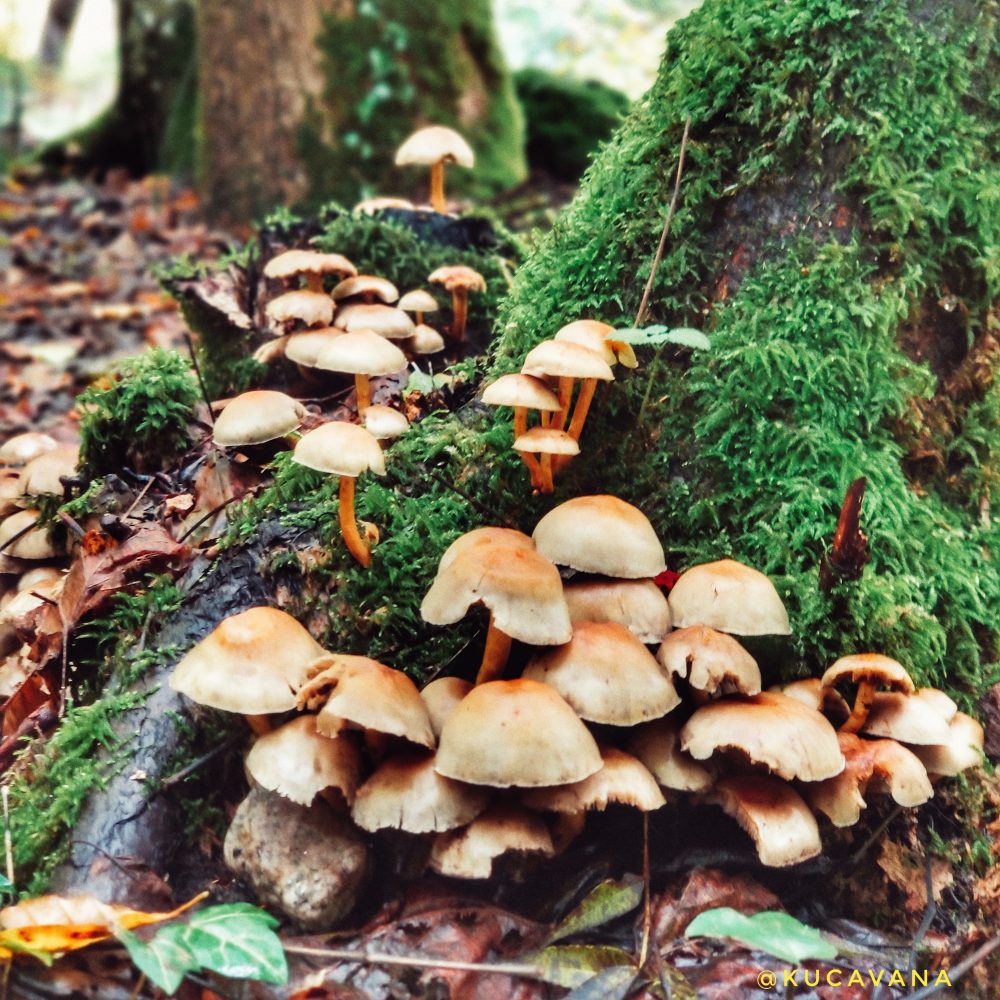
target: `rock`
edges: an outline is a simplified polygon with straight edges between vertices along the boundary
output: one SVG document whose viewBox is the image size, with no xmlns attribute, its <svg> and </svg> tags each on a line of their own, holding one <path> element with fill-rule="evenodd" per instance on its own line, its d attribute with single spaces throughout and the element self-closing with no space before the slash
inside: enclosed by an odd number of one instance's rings
<svg viewBox="0 0 1000 1000">
<path fill-rule="evenodd" d="M 302 807 L 276 794 L 255 788 L 239 806 L 225 840 L 225 860 L 231 870 L 248 881 L 262 902 L 274 906 L 305 930 L 331 930 L 351 912 L 358 898 L 369 868 L 369 852 L 364 839 L 348 818 L 335 814 L 321 799 L 311 807 Z"/>
</svg>

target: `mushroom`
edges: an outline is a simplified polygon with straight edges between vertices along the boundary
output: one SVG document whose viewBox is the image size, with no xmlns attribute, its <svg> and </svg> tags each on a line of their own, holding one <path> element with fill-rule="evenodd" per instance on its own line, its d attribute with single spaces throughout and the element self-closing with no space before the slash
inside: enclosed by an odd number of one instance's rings
<svg viewBox="0 0 1000 1000">
<path fill-rule="evenodd" d="M 671 790 L 691 792 L 701 792 L 710 787 L 715 777 L 715 771 L 711 766 L 698 762 L 680 749 L 680 737 L 683 721 L 672 716 L 666 716 L 636 728 L 631 732 L 628 749 L 653 775 L 660 786 Z"/>
<path fill-rule="evenodd" d="M 325 652 L 303 626 L 288 614 L 269 607 L 255 607 L 245 612 L 226 618 L 180 660 L 169 678 L 169 687 L 202 705 L 247 716 L 251 726 L 257 734 L 270 731 L 265 715 L 295 709 L 296 693 L 307 678 L 310 664 Z"/>
<path fill-rule="evenodd" d="M 915 692 L 914 684 L 903 666 L 895 660 L 878 653 L 865 653 L 842 657 L 826 670 L 821 680 L 822 688 L 832 688 L 840 681 L 849 680 L 857 684 L 857 692 L 853 709 L 847 721 L 840 727 L 842 732 L 853 733 L 859 731 L 866 721 L 876 690 L 882 688 L 909 694 Z"/>
<path fill-rule="evenodd" d="M 229 402 L 216 419 L 212 432 L 215 443 L 220 447 L 236 447 L 257 445 L 283 438 L 298 429 L 306 414 L 305 406 L 284 393 L 270 390 L 254 390 L 239 395 Z"/>
<path fill-rule="evenodd" d="M 850 715 L 851 709 L 845 699 L 834 688 L 824 688 L 820 678 L 807 678 L 772 686 L 768 690 L 796 699 L 814 710 L 821 712 L 836 723 L 841 723 Z"/>
<path fill-rule="evenodd" d="M 427 707 L 435 737 L 439 739 L 444 723 L 456 707 L 471 690 L 474 685 L 461 678 L 449 676 L 437 678 L 426 685 L 420 692 L 421 697 Z"/>
<path fill-rule="evenodd" d="M 471 530 L 459 536 L 449 545 L 440 558 L 438 573 L 444 572 L 457 557 L 482 545 L 496 545 L 534 550 L 534 544 L 528 535 L 515 529 L 486 526 Z"/>
<path fill-rule="evenodd" d="M 492 406 L 507 406 L 513 408 L 514 418 L 513 427 L 515 440 L 524 436 L 528 430 L 528 409 L 538 410 L 540 414 L 553 413 L 559 411 L 559 400 L 542 379 L 522 374 L 513 373 L 502 376 L 485 388 L 482 394 L 482 402 Z M 523 450 L 520 453 L 530 473 L 532 486 L 540 486 L 542 479 L 541 466 L 532 452 Z"/>
<path fill-rule="evenodd" d="M 551 685 L 586 721 L 618 726 L 630 726 L 666 715 L 681 702 L 669 676 L 664 672 L 648 649 L 625 627 L 616 623 L 577 622 L 569 642 L 533 659 L 524 670 L 523 677 Z"/>
<path fill-rule="evenodd" d="M 484 277 L 472 268 L 464 265 L 439 267 L 427 277 L 430 282 L 440 284 L 452 294 L 453 319 L 450 330 L 452 338 L 459 343 L 463 342 L 467 323 L 468 311 L 468 298 L 470 292 L 486 292 L 486 283 Z"/>
<path fill-rule="evenodd" d="M 406 347 L 411 353 L 423 356 L 438 353 L 444 350 L 446 344 L 444 339 L 438 331 L 424 324 L 415 326 L 412 334 L 406 343 Z"/>
<path fill-rule="evenodd" d="M 443 559 L 435 578 L 421 605 L 420 611 L 424 620 L 435 625 L 453 624 L 463 618 L 472 604 L 481 602 L 491 611 L 482 662 L 477 677 L 477 684 L 500 677 L 506 664 L 513 638 L 536 646 L 569 642 L 572 632 L 558 571 L 551 563 L 532 549 L 498 544 L 484 544 L 470 547 L 447 562 Z"/>
<path fill-rule="evenodd" d="M 318 732 L 315 715 L 303 715 L 260 737 L 254 744 L 245 760 L 246 770 L 257 784 L 303 806 L 311 805 L 316 795 L 336 788 L 348 806 L 352 804 L 361 781 L 362 763 L 360 751 L 350 739 L 339 736 L 331 737 Z"/>
<path fill-rule="evenodd" d="M 20 485 L 20 469 L 12 467 L 0 468 L 0 520 L 19 510 L 19 502 L 23 497 Z"/>
<path fill-rule="evenodd" d="M 432 125 L 420 129 L 410 135 L 397 150 L 394 161 L 397 166 L 417 165 L 430 167 L 430 203 L 435 212 L 444 213 L 447 206 L 444 187 L 444 168 L 446 163 L 454 163 L 466 168 L 472 168 L 474 164 L 474 153 L 464 138 L 450 127 Z"/>
<path fill-rule="evenodd" d="M 357 330 L 335 338 L 317 356 L 315 367 L 322 370 L 353 374 L 355 378 L 358 413 L 362 417 L 371 403 L 370 377 L 394 374 L 403 370 L 407 367 L 406 357 L 400 349 L 383 337 L 369 330 Z"/>
<path fill-rule="evenodd" d="M 522 366 L 522 373 L 538 376 L 558 378 L 560 407 L 550 426 L 559 430 L 564 429 L 572 400 L 573 389 L 577 379 L 583 379 L 584 383 L 577 402 L 574 420 L 581 429 L 592 398 L 597 381 L 609 381 L 614 379 L 613 372 L 601 353 L 569 341 L 546 340 L 535 346 L 527 355 Z"/>
<path fill-rule="evenodd" d="M 414 315 L 414 321 L 416 325 L 424 324 L 424 314 L 439 311 L 440 307 L 437 301 L 430 293 L 423 289 L 414 289 L 404 294 L 397 303 L 397 308 Z"/>
<path fill-rule="evenodd" d="M 29 461 L 22 469 L 19 482 L 20 494 L 25 497 L 62 496 L 65 492 L 64 479 L 74 477 L 79 460 L 79 451 L 76 446 L 58 448 L 39 455 Z"/>
<path fill-rule="evenodd" d="M 532 535 L 537 551 L 558 565 L 568 566 L 581 572 L 627 579 L 650 578 L 664 571 L 665 565 L 662 547 L 650 522 L 638 508 L 616 497 L 608 495 L 575 497 L 554 508 L 539 521 Z"/>
<path fill-rule="evenodd" d="M 879 692 L 873 695 L 868 715 L 860 731 L 864 735 L 886 737 L 911 745 L 944 745 L 949 743 L 949 725 L 935 709 L 929 706 L 927 700 L 897 692 Z"/>
<path fill-rule="evenodd" d="M 761 690 L 761 674 L 755 659 L 732 637 L 704 626 L 691 626 L 670 633 L 662 642 L 656 656 L 657 660 L 669 673 L 686 679 L 692 688 L 707 695 L 736 693 L 744 695 L 758 695 Z"/>
<path fill-rule="evenodd" d="M 51 541 L 48 530 L 42 527 L 35 527 L 41 513 L 37 510 L 25 509 L 6 518 L 0 524 L 0 556 L 7 557 L 13 560 L 25 560 L 36 561 L 50 559 L 60 554 Z"/>
<path fill-rule="evenodd" d="M 581 720 L 565 700 L 549 685 L 523 678 L 509 681 L 492 681 L 475 686 L 452 712 L 442 727 L 435 764 L 438 773 L 456 780 L 498 788 L 519 787 L 523 788 L 567 784 L 583 780 L 598 771 L 603 764 L 596 742 Z"/>
<path fill-rule="evenodd" d="M 540 455 L 540 473 L 538 487 L 541 494 L 550 494 L 554 491 L 553 472 L 554 461 L 559 457 L 571 457 L 580 453 L 579 444 L 566 432 L 550 427 L 535 427 L 516 438 L 513 443 L 513 448 L 524 456 L 536 454 Z"/>
<path fill-rule="evenodd" d="M 323 424 L 307 433 L 298 441 L 292 455 L 293 461 L 318 471 L 339 476 L 339 519 L 342 536 L 352 556 L 365 568 L 371 563 L 371 552 L 359 533 L 354 510 L 355 487 L 356 479 L 362 472 L 372 471 L 379 475 L 385 475 L 384 455 L 377 439 L 368 431 L 356 425 L 338 421 Z M 343 339 L 353 335 L 345 334 Z"/>
<path fill-rule="evenodd" d="M 583 319 L 570 322 L 561 328 L 552 339 L 559 341 L 568 341 L 588 347 L 603 356 L 610 366 L 617 362 L 628 368 L 633 369 L 638 367 L 638 361 L 631 345 L 614 337 L 615 328 L 605 323 L 599 321 Z"/>
<path fill-rule="evenodd" d="M 660 643 L 671 630 L 671 617 L 668 602 L 661 589 L 650 579 L 634 580 L 590 579 L 564 582 L 564 594 L 570 614 L 571 621 L 616 622 L 625 626 L 645 644 Z"/>
<path fill-rule="evenodd" d="M 323 282 L 324 275 L 332 273 L 342 276 L 352 276 L 357 274 L 357 270 L 351 261 L 339 254 L 297 249 L 293 249 L 282 253 L 272 258 L 264 267 L 264 276 L 273 279 L 288 279 L 301 274 L 305 276 L 308 290 L 318 293 L 324 293 Z"/>
<path fill-rule="evenodd" d="M 383 304 L 354 303 L 344 307 L 337 312 L 334 322 L 336 326 L 349 332 L 369 330 L 387 339 L 396 340 L 405 340 L 413 335 L 415 328 L 413 323 L 405 312 L 397 308 Z"/>
<path fill-rule="evenodd" d="M 822 847 L 815 818 L 803 800 L 790 786 L 772 778 L 760 776 L 728 777 L 719 782 L 707 797 L 707 801 L 720 806 L 753 838 L 761 864 L 771 867 L 784 867 L 799 863 L 820 854 Z"/>
<path fill-rule="evenodd" d="M 336 327 L 322 327 L 302 331 L 292 334 L 287 340 L 284 347 L 284 353 L 286 358 L 298 366 L 301 373 L 303 368 L 312 369 L 316 367 L 316 361 L 324 349 L 334 340 L 343 335 L 344 331 Z"/>
<path fill-rule="evenodd" d="M 370 405 L 365 409 L 363 417 L 365 428 L 378 440 L 389 440 L 400 436 L 408 430 L 410 425 L 405 415 L 391 407 L 383 405 Z"/>
<path fill-rule="evenodd" d="M 268 303 L 265 310 L 267 318 L 287 332 L 287 328 L 296 321 L 300 321 L 307 327 L 322 327 L 329 326 L 333 319 L 334 305 L 329 296 L 323 293 L 304 290 L 296 290 L 279 295 Z"/>
<path fill-rule="evenodd" d="M 731 558 L 694 566 L 681 575 L 671 590 L 668 598 L 675 626 L 679 628 L 701 624 L 726 632 L 744 636 L 775 635 L 791 635 L 791 630 L 786 611 L 771 581 L 762 573 Z"/>
<path fill-rule="evenodd" d="M 984 759 L 985 734 L 983 726 L 976 720 L 964 713 L 956 712 L 949 724 L 948 740 L 942 744 L 915 746 L 911 748 L 913 752 L 923 764 L 931 777 L 953 777 L 967 769 L 980 766 Z"/>
<path fill-rule="evenodd" d="M 343 300 L 358 298 L 365 304 L 375 304 L 379 302 L 390 305 L 399 299 L 399 292 L 395 285 L 387 279 L 372 275 L 356 275 L 342 281 L 335 286 L 331 293 L 333 300 L 341 304 Z"/>
<path fill-rule="evenodd" d="M 23 465 L 42 454 L 54 450 L 60 446 L 50 435 L 39 432 L 26 432 L 14 436 L 6 440 L 0 448 L 0 464 L 6 464 L 18 466 Z"/>
</svg>

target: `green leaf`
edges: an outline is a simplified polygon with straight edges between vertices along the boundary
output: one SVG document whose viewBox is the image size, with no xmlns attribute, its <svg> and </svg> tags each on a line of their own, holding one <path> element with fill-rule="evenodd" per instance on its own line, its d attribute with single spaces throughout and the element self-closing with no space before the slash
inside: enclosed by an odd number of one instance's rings
<svg viewBox="0 0 1000 1000">
<path fill-rule="evenodd" d="M 0 893 L 12 893 L 16 890 L 14 884 L 4 875 L 0 873 Z"/>
<path fill-rule="evenodd" d="M 538 969 L 539 977 L 545 981 L 569 989 L 576 989 L 601 972 L 615 966 L 627 966 L 635 976 L 636 971 L 632 957 L 621 948 L 605 946 L 570 945 L 548 947 L 525 959 Z"/>
<path fill-rule="evenodd" d="M 613 965 L 591 977 L 565 997 L 564 1000 L 623 1000 L 629 993 L 636 979 L 638 969 L 633 966 Z"/>
<path fill-rule="evenodd" d="M 607 880 L 597 885 L 581 902 L 578 906 L 559 923 L 546 940 L 547 944 L 599 927 L 634 910 L 642 900 L 643 886 L 641 878 L 629 873 L 621 881 Z"/>
<path fill-rule="evenodd" d="M 685 933 L 686 937 L 708 936 L 730 938 L 794 964 L 809 959 L 833 960 L 837 954 L 837 948 L 817 930 L 782 912 L 766 911 L 749 917 L 731 908 L 724 907 L 704 911 L 689 924 Z"/>
<path fill-rule="evenodd" d="M 643 328 L 631 328 L 615 331 L 614 338 L 636 346 L 656 346 L 671 344 L 687 347 L 697 350 L 708 350 L 710 346 L 709 338 L 703 332 L 690 328 L 671 328 L 661 325 L 653 325 Z"/>
<path fill-rule="evenodd" d="M 201 967 L 231 978 L 256 980 L 273 984 L 285 984 L 288 974 L 286 957 L 279 937 L 273 932 L 279 921 L 264 911 L 245 902 L 211 907 L 194 914 L 182 929 L 181 941 Z"/>
<path fill-rule="evenodd" d="M 201 967 L 182 940 L 187 926 L 174 924 L 162 928 L 146 943 L 135 934 L 120 928 L 116 935 L 126 948 L 134 964 L 158 988 L 171 995 L 177 990 L 188 972 L 196 970 Z"/>
<path fill-rule="evenodd" d="M 2 948 L 15 953 L 28 955 L 35 958 L 48 967 L 52 967 L 54 959 L 50 952 L 34 948 L 27 944 L 14 940 L 9 940 L 5 939 L 2 943 Z"/>
</svg>

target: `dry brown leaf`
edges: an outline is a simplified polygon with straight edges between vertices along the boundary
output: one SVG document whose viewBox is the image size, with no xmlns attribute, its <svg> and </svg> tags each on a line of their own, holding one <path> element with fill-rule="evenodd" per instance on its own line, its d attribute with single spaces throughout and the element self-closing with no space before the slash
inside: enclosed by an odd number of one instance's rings
<svg viewBox="0 0 1000 1000">
<path fill-rule="evenodd" d="M 881 842 L 877 863 L 892 884 L 898 888 L 902 894 L 905 908 L 909 913 L 919 913 L 926 909 L 927 903 L 925 887 L 925 860 L 922 852 L 890 840 Z M 931 886 L 935 900 L 940 900 L 942 891 L 952 885 L 954 881 L 952 866 L 946 859 L 934 857 L 931 861 Z"/>
</svg>

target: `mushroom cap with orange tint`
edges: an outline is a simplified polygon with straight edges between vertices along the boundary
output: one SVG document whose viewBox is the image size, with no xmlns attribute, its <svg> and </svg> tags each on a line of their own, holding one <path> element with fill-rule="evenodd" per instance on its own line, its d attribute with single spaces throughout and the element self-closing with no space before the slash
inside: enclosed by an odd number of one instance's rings
<svg viewBox="0 0 1000 1000">
<path fill-rule="evenodd" d="M 302 715 L 274 730 L 259 737 L 247 755 L 245 763 L 248 772 L 259 785 L 302 805 L 309 806 L 317 794 L 329 788 L 337 788 L 348 805 L 352 803 L 361 781 L 362 761 L 359 749 L 350 738 L 324 736 L 318 731 L 315 716 Z"/>
<path fill-rule="evenodd" d="M 958 711 L 958 707 L 955 701 L 944 692 L 936 688 L 924 687 L 913 692 L 913 696 L 925 702 L 947 722 L 951 723 Z"/>
<path fill-rule="evenodd" d="M 434 754 L 405 754 L 391 757 L 380 765 L 359 790 L 352 809 L 352 818 L 359 827 L 370 832 L 387 828 L 398 829 L 415 834 L 437 833 L 461 827 L 471 822 L 487 808 L 491 794 L 480 786 L 472 786 L 443 776 L 434 771 Z"/>
<path fill-rule="evenodd" d="M 170 688 L 185 695 L 197 703 L 222 710 L 250 715 L 284 712 L 295 708 L 297 691 L 307 678 L 310 664 L 325 652 L 303 626 L 285 612 L 269 607 L 257 607 L 225 619 L 179 661 L 169 679 Z"/>
<path fill-rule="evenodd" d="M 623 625 L 645 644 L 659 643 L 671 631 L 671 617 L 668 602 L 662 591 L 652 580 L 591 579 L 564 583 L 564 593 L 572 621 L 613 622 Z"/>
<path fill-rule="evenodd" d="M 715 769 L 695 760 L 680 749 L 680 734 L 684 723 L 682 719 L 667 716 L 636 728 L 631 733 L 627 749 L 651 772 L 661 787 L 676 791 L 699 792 L 710 787 L 715 777 Z"/>
<path fill-rule="evenodd" d="M 440 125 L 431 125 L 420 128 L 407 137 L 398 149 L 395 155 L 396 166 L 415 165 L 429 166 L 439 162 L 452 162 L 467 168 L 472 168 L 474 164 L 474 152 L 465 139 L 456 130 Z"/>
<path fill-rule="evenodd" d="M 406 347 L 411 353 L 419 355 L 428 355 L 438 353 L 444 349 L 446 345 L 444 338 L 438 331 L 425 324 L 419 324 L 414 327 L 413 333 L 406 342 Z"/>
<path fill-rule="evenodd" d="M 732 559 L 725 559 L 692 567 L 682 574 L 670 592 L 669 599 L 675 626 L 679 628 L 701 624 L 723 631 L 746 636 L 791 634 L 787 613 L 771 581 L 762 573 Z"/>
<path fill-rule="evenodd" d="M 299 439 L 293 452 L 292 460 L 309 468 L 328 474 L 341 476 L 356 477 L 367 471 L 371 471 L 379 475 L 385 474 L 384 455 L 377 439 L 363 427 L 342 421 L 330 421 L 309 431 Z"/>
<path fill-rule="evenodd" d="M 516 451 L 537 454 L 569 456 L 579 455 L 580 451 L 579 442 L 566 432 L 555 428 L 538 426 L 532 428 L 514 440 L 513 447 Z"/>
<path fill-rule="evenodd" d="M 599 623 L 577 622 L 570 641 L 532 660 L 524 671 L 523 677 L 550 685 L 587 721 L 619 726 L 630 726 L 666 715 L 681 702 L 670 679 L 647 648 L 624 626 L 611 622 Z"/>
<path fill-rule="evenodd" d="M 787 867 L 819 855 L 822 849 L 817 822 L 805 802 L 789 785 L 773 778 L 754 776 L 729 777 L 719 782 L 707 797 L 707 801 L 721 806 L 753 839 L 761 862 L 768 867 Z"/>
<path fill-rule="evenodd" d="M 516 373 L 511 373 L 502 376 L 485 388 L 482 395 L 483 402 L 488 405 L 515 407 L 523 407 L 546 412 L 556 412 L 559 408 L 558 398 L 543 380 L 533 376 Z"/>
<path fill-rule="evenodd" d="M 602 761 L 596 742 L 576 713 L 552 687 L 527 679 L 491 681 L 475 686 L 446 720 L 441 733 L 435 766 L 438 772 L 460 781 L 496 787 L 532 787 L 570 783 L 582 780 L 600 769 Z"/>
<path fill-rule="evenodd" d="M 406 312 L 421 313 L 426 313 L 440 311 L 440 306 L 436 299 L 425 289 L 418 288 L 407 292 L 400 298 L 396 307 Z"/>
<path fill-rule="evenodd" d="M 277 279 L 287 278 L 299 274 L 321 274 L 334 273 L 347 276 L 355 275 L 357 270 L 353 263 L 340 254 L 319 252 L 314 250 L 294 249 L 283 252 L 270 259 L 263 269 L 265 277 Z"/>
<path fill-rule="evenodd" d="M 485 279 L 477 270 L 465 265 L 452 265 L 437 268 L 428 276 L 428 280 L 432 283 L 440 284 L 448 291 L 464 290 L 470 292 L 483 292 L 487 289 Z"/>
<path fill-rule="evenodd" d="M 235 447 L 259 444 L 283 437 L 298 428 L 306 414 L 304 406 L 296 400 L 282 392 L 270 390 L 252 390 L 236 397 L 228 403 L 216 419 L 212 432 L 215 443 L 223 447 Z"/>
<path fill-rule="evenodd" d="M 829 687 L 846 680 L 856 683 L 869 682 L 882 689 L 897 691 L 907 694 L 913 693 L 915 689 L 913 682 L 906 670 L 898 661 L 879 653 L 862 653 L 841 657 L 826 670 L 821 681 L 823 687 Z"/>
<path fill-rule="evenodd" d="M 412 680 L 400 671 L 367 657 L 345 654 L 325 654 L 310 665 L 310 679 L 301 686 L 298 695 L 298 708 L 320 709 L 316 724 L 320 733 L 340 732 L 340 719 L 367 730 L 398 737 L 432 749 L 436 743 L 426 706 Z"/>
<path fill-rule="evenodd" d="M 515 639 L 535 645 L 548 645 L 570 641 L 572 631 L 558 570 L 547 560 L 532 549 L 485 543 L 469 548 L 450 560 L 438 573 L 421 605 L 421 615 L 429 624 L 442 625 L 453 624 L 463 618 L 472 604 L 480 602 L 490 609 L 496 628 Z"/>
<path fill-rule="evenodd" d="M 681 747 L 697 759 L 703 761 L 719 750 L 737 750 L 782 778 L 816 781 L 835 776 L 843 770 L 845 762 L 840 750 L 836 732 L 824 716 L 793 699 L 768 691 L 752 697 L 715 701 L 696 710 L 681 731 Z"/>
<path fill-rule="evenodd" d="M 396 302 L 399 297 L 399 292 L 395 285 L 387 279 L 373 275 L 363 275 L 359 274 L 345 279 L 336 285 L 331 293 L 332 299 L 336 301 L 363 295 L 373 295 L 385 303 L 390 304 Z"/>
<path fill-rule="evenodd" d="M 280 323 L 296 320 L 303 322 L 307 326 L 328 326 L 332 323 L 334 308 L 331 298 L 323 293 L 304 290 L 295 290 L 283 294 L 271 300 L 267 305 L 265 311 L 270 320 Z"/>
<path fill-rule="evenodd" d="M 522 373 L 538 377 L 545 376 L 554 377 L 587 378 L 610 382 L 614 377 L 611 367 L 600 353 L 582 345 L 567 341 L 546 340 L 541 342 L 528 353 L 522 365 Z"/>
<path fill-rule="evenodd" d="M 662 642 L 656 655 L 657 660 L 669 673 L 687 679 L 692 688 L 709 693 L 736 693 L 746 695 L 755 695 L 761 692 L 761 674 L 755 659 L 731 636 L 705 626 L 690 626 L 670 633 Z"/>
<path fill-rule="evenodd" d="M 614 496 L 597 495 L 577 497 L 558 505 L 539 521 L 532 536 L 538 551 L 554 563 L 571 567 L 579 571 L 626 579 L 652 578 L 665 570 L 663 549 L 649 521 L 638 508 Z"/>
<path fill-rule="evenodd" d="M 435 737 L 439 739 L 444 723 L 458 705 L 468 694 L 473 686 L 470 682 L 458 677 L 450 676 L 436 678 L 421 689 L 420 695 L 427 707 Z"/>
<path fill-rule="evenodd" d="M 483 545 L 496 545 L 533 550 L 534 544 L 529 536 L 519 530 L 490 526 L 484 526 L 462 534 L 451 543 L 442 555 L 439 564 L 439 573 L 447 569 L 459 555 Z"/>
</svg>

